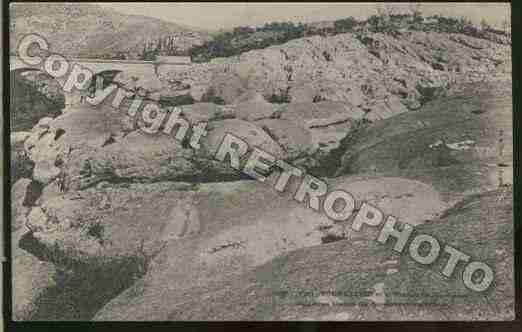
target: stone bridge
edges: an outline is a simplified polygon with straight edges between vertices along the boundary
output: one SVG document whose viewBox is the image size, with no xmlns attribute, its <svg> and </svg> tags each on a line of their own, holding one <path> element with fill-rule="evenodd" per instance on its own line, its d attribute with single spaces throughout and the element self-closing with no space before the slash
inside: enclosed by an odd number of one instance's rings
<svg viewBox="0 0 522 332">
<path fill-rule="evenodd" d="M 76 63 L 90 70 L 95 76 L 94 83 L 98 77 L 102 77 L 106 87 L 108 82 L 111 82 L 118 73 L 123 72 L 129 77 L 135 77 L 140 80 L 153 82 L 157 85 L 163 85 L 159 79 L 159 73 L 174 69 L 179 70 L 180 68 L 188 70 L 191 64 L 181 57 L 163 57 L 156 61 L 122 60 L 84 59 L 77 59 L 73 58 L 67 59 L 69 62 L 69 71 Z M 11 80 L 19 79 L 19 76 L 28 71 L 36 71 L 44 72 L 42 65 L 36 66 L 32 66 L 25 63 L 17 56 L 10 56 L 10 74 Z M 81 102 L 80 92 L 74 90 L 69 93 L 64 91 L 66 108 Z M 62 77 L 56 79 L 60 85 L 64 84 L 68 76 L 67 74 Z M 99 83 L 95 85 L 98 90 L 101 87 Z M 178 58 L 185 61 L 176 61 Z"/>
</svg>

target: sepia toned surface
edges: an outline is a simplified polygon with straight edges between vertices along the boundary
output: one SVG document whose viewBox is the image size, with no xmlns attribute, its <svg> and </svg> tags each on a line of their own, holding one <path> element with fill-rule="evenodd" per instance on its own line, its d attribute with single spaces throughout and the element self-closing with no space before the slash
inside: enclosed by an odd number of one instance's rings
<svg viewBox="0 0 522 332">
<path fill-rule="evenodd" d="M 513 320 L 514 314 L 512 93 L 510 7 L 504 4 L 311 4 L 220 4 L 126 4 L 11 4 L 10 37 L 11 203 L 13 320 L 179 321 L 188 320 Z"/>
</svg>

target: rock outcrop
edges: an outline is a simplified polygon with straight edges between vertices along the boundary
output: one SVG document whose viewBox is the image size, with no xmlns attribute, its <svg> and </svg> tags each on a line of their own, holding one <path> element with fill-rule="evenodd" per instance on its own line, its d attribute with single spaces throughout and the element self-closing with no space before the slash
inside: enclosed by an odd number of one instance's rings
<svg viewBox="0 0 522 332">
<path fill-rule="evenodd" d="M 488 238 L 480 246 L 480 253 L 476 258 L 488 261 L 495 267 L 498 283 L 492 290 L 484 295 L 471 292 L 463 286 L 457 277 L 449 281 L 443 280 L 436 270 L 439 266 L 425 268 L 416 264 L 406 255 L 400 257 L 393 254 L 388 245 L 382 245 L 369 238 L 354 239 L 298 249 L 275 258 L 241 275 L 235 269 L 224 279 L 213 277 L 211 281 L 201 282 L 204 278 L 199 273 L 197 286 L 185 286 L 186 270 L 181 276 L 164 266 L 169 258 L 164 257 L 158 267 L 150 270 L 149 275 L 111 302 L 96 315 L 96 320 L 123 320 L 139 318 L 145 320 L 391 320 L 423 320 L 427 318 L 439 320 L 485 319 L 490 316 L 499 319 L 512 319 L 514 312 L 513 270 L 511 202 L 509 192 L 491 192 L 468 200 L 448 210 L 435 220 L 418 228 L 421 232 L 434 235 L 441 241 L 458 245 L 461 250 L 470 253 L 475 252 L 475 238 Z M 164 287 L 173 278 L 179 282 L 171 288 Z M 427 313 L 426 305 L 434 302 L 439 303 Z M 494 217 L 485 213 L 482 209 L 493 211 Z M 482 223 L 486 223 L 487 231 L 483 230 Z"/>
<path fill-rule="evenodd" d="M 282 197 L 271 187 L 252 182 L 237 182 L 233 183 L 200 185 L 195 194 L 198 203 L 192 207 L 197 213 L 186 228 L 196 230 L 191 236 L 188 232 L 178 240 L 169 242 L 164 249 L 151 264 L 147 275 L 133 287 L 105 307 L 96 317 L 101 320 L 140 319 L 148 320 L 183 319 L 187 317 L 177 315 L 177 307 L 187 300 L 205 296 L 212 289 L 280 255 L 302 248 L 316 246 L 330 241 L 332 229 L 341 227 L 325 216 L 286 197 Z M 396 215 L 401 220 L 422 220 L 433 217 L 447 207 L 436 191 L 426 185 L 413 181 L 390 178 L 367 179 L 351 178 L 340 178 L 333 181 L 332 188 L 351 190 L 357 202 L 368 201 L 382 209 L 384 213 Z M 340 230 L 341 237 L 356 239 L 355 235 L 350 235 L 348 230 Z M 150 301 L 160 304 L 154 308 L 150 306 Z M 175 284 L 168 280 L 176 280 Z"/>
<path fill-rule="evenodd" d="M 240 179 L 245 177 L 224 163 L 217 162 L 214 157 L 226 134 L 230 133 L 247 142 L 250 148 L 258 147 L 280 159 L 295 162 L 306 169 L 318 169 L 327 164 L 341 146 L 342 141 L 362 120 L 365 113 L 337 102 L 304 103 L 275 105 L 265 102 L 252 101 L 231 105 L 219 105 L 204 103 L 182 106 L 180 116 L 193 126 L 203 121 L 208 123 L 206 136 L 201 139 L 199 151 L 190 145 L 191 129 L 187 131 L 184 140 L 180 141 L 176 138 L 179 128 L 175 127 L 170 135 L 165 134 L 161 125 L 157 134 L 149 134 L 142 130 L 147 127 L 138 113 L 137 120 L 130 119 L 125 110 L 117 110 L 105 104 L 93 108 L 85 106 L 73 112 L 64 114 L 51 121 L 44 121 L 36 126 L 24 142 L 25 153 L 35 165 L 32 178 L 43 186 L 55 181 L 60 182 L 64 191 L 83 189 L 102 181 L 158 182 L 163 181 L 218 181 L 225 179 Z M 272 109 L 265 120 L 249 121 L 238 119 L 244 116 L 247 104 L 260 104 Z M 172 108 L 165 118 L 170 116 Z"/>
<path fill-rule="evenodd" d="M 432 184 L 441 191 L 447 191 L 459 187 L 463 193 L 491 190 L 499 186 L 512 183 L 512 138 L 511 87 L 509 81 L 496 84 L 474 84 L 457 91 L 450 97 L 427 104 L 420 112 L 412 112 L 386 120 L 353 133 L 343 143 L 347 148 L 340 161 L 337 175 L 349 173 L 359 174 L 364 173 L 408 177 Z M 441 177 L 444 172 L 448 180 Z"/>
<path fill-rule="evenodd" d="M 510 75 L 509 64 L 511 60 L 510 45 L 458 34 L 409 31 L 394 36 L 377 33 L 342 34 L 326 37 L 316 36 L 292 40 L 284 44 L 247 52 L 240 55 L 224 59 L 214 59 L 209 63 L 195 64 L 188 70 L 177 70 L 161 73 L 163 79 L 183 82 L 191 87 L 193 97 L 199 101 L 204 91 L 210 90 L 230 104 L 243 94 L 257 92 L 268 98 L 274 96 L 294 102 L 339 101 L 360 108 L 369 113 L 369 119 L 376 120 L 418 108 L 423 103 L 439 94 L 449 85 L 457 83 L 495 80 L 498 75 Z"/>
</svg>

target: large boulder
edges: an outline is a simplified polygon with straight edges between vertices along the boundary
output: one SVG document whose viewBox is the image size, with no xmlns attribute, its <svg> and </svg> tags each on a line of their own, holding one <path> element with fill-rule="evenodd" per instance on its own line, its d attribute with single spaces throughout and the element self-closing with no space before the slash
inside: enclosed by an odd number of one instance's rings
<svg viewBox="0 0 522 332">
<path fill-rule="evenodd" d="M 73 149 L 86 146 L 93 147 L 98 147 L 106 144 L 110 136 L 119 137 L 123 135 L 125 131 L 124 115 L 121 110 L 115 109 L 104 104 L 98 106 L 82 105 L 77 107 L 75 112 L 67 113 L 45 123 L 41 123 L 33 128 L 31 136 L 25 141 L 25 148 L 30 154 L 32 159 L 36 161 L 43 159 L 47 160 L 49 159 L 45 151 L 50 150 L 50 147 L 64 145 Z M 53 140 L 57 142 L 53 146 L 49 141 Z M 40 154 L 44 155 L 40 158 Z"/>
<path fill-rule="evenodd" d="M 116 110 L 105 105 L 99 107 L 79 106 L 77 111 L 64 114 L 53 120 L 51 119 L 45 123 L 40 123 L 32 129 L 31 134 L 24 142 L 24 149 L 31 161 L 35 164 L 33 178 L 44 186 L 62 175 L 61 169 L 70 156 L 71 151 L 77 151 L 83 149 L 93 149 L 104 146 L 123 136 L 125 131 L 124 117 Z"/>
<path fill-rule="evenodd" d="M 64 186 L 66 190 L 82 189 L 92 186 L 101 181 L 118 182 L 157 182 L 198 176 L 204 171 L 203 167 L 196 168 L 192 160 L 195 151 L 183 147 L 181 143 L 173 137 L 162 134 L 151 135 L 140 131 L 134 131 L 118 141 L 102 148 L 94 149 L 85 148 L 80 150 L 73 150 L 63 167 L 64 173 Z"/>
<path fill-rule="evenodd" d="M 332 162 L 332 159 L 338 159 L 337 152 L 341 147 L 341 143 L 354 129 L 358 127 L 365 115 L 361 109 L 341 102 L 324 101 L 315 103 L 292 103 L 284 105 L 281 110 L 281 119 L 290 122 L 294 125 L 306 131 L 310 138 L 310 148 L 307 149 L 308 154 L 295 161 L 297 165 L 303 167 L 312 171 L 316 174 L 325 174 L 330 175 L 334 173 L 335 169 L 331 167 L 337 162 Z M 288 136 L 296 132 L 296 130 L 288 131 Z"/>
</svg>

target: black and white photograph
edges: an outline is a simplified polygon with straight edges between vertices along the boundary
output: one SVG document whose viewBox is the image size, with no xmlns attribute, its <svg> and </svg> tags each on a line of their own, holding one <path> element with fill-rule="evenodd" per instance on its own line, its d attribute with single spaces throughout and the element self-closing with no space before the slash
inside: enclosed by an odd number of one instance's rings
<svg viewBox="0 0 522 332">
<path fill-rule="evenodd" d="M 4 68 L 4 132 L 4 187 L 10 200 L 3 202 L 7 247 L 3 266 L 10 265 L 3 293 L 9 306 L 4 322 L 55 322 L 316 321 L 374 322 L 401 321 L 513 321 L 515 317 L 515 233 L 513 193 L 513 122 L 511 2 L 426 2 L 302 3 L 220 2 L 10 2 L 8 8 L 8 40 L 3 40 L 10 68 Z"/>
</svg>

